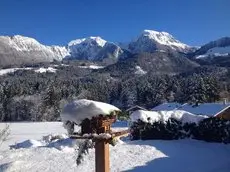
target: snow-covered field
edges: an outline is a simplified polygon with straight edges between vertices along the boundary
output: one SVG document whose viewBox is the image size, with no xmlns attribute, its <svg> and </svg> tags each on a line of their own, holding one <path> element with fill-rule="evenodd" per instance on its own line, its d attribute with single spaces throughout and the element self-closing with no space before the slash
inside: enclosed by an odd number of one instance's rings
<svg viewBox="0 0 230 172">
<path fill-rule="evenodd" d="M 32 68 L 9 68 L 7 69 L 0 69 L 0 76 L 3 75 L 10 73 L 13 73 L 18 70 L 32 70 Z"/>
<path fill-rule="evenodd" d="M 56 69 L 52 67 L 45 68 L 43 67 L 36 69 L 38 68 L 31 68 L 27 67 L 29 68 L 12 68 L 4 69 L 0 69 L 0 76 L 5 75 L 9 73 L 13 73 L 19 70 L 33 70 L 37 73 L 44 73 L 46 72 L 55 73 L 57 69 Z"/>
<path fill-rule="evenodd" d="M 55 73 L 57 69 L 55 69 L 51 67 L 46 68 L 42 67 L 34 71 L 37 73 L 44 73 L 48 72 Z"/>
<path fill-rule="evenodd" d="M 37 73 L 45 73 L 47 72 L 52 73 L 56 73 L 57 70 L 59 70 L 55 68 L 59 67 L 59 65 L 52 65 L 49 67 L 43 67 L 37 68 L 33 67 L 19 68 L 12 68 L 4 69 L 0 69 L 0 76 L 5 75 L 9 73 L 13 73 L 19 70 L 32 70 Z M 88 66 L 77 66 L 80 68 L 98 69 L 101 69 L 105 67 L 106 66 L 90 65 Z M 60 66 L 68 66 L 70 65 L 62 64 Z"/>
<path fill-rule="evenodd" d="M 129 141 L 127 137 L 122 140 L 115 146 L 110 148 L 110 153 L 111 171 L 114 172 L 124 171 L 129 172 L 146 172 L 150 171 L 165 172 L 169 171 L 174 172 L 230 172 L 230 145 L 202 142 L 204 141 L 188 140 L 184 140 L 164 141 L 160 140 L 138 141 Z M 10 123 L 11 132 L 9 138 L 0 146 L 0 171 L 31 172 L 36 171 L 40 172 L 61 171 L 65 171 L 94 172 L 94 149 L 90 149 L 89 154 L 84 156 L 84 161 L 78 167 L 76 164 L 77 149 L 75 149 L 81 140 L 76 141 L 66 138 L 61 139 L 51 142 L 44 142 L 43 136 L 46 136 L 50 134 L 57 134 L 62 135 L 66 132 L 60 122 L 44 122 L 40 123 Z M 125 123 L 118 123 L 114 125 L 114 129 L 118 130 L 127 128 Z M 23 143 L 20 147 L 25 147 L 18 149 L 10 149 L 9 145 L 14 145 L 17 143 Z M 0 130 L 6 125 L 4 123 L 0 123 Z"/>
<path fill-rule="evenodd" d="M 87 66 L 77 66 L 80 68 L 85 68 L 88 69 L 86 68 L 93 69 L 101 69 L 105 67 L 105 66 L 91 65 Z"/>
<path fill-rule="evenodd" d="M 135 66 L 135 70 L 136 68 L 135 74 L 139 75 L 143 75 L 147 73 L 147 72 L 143 70 L 140 66 Z"/>
</svg>

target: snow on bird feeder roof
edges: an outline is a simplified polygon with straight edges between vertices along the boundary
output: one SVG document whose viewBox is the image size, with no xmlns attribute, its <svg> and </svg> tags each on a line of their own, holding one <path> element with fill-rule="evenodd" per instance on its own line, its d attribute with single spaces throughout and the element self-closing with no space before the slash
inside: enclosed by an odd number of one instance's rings
<svg viewBox="0 0 230 172">
<path fill-rule="evenodd" d="M 61 118 L 63 122 L 66 121 L 70 121 L 74 122 L 79 125 L 80 125 L 83 120 L 89 118 L 87 119 L 91 119 L 100 115 L 115 115 L 114 112 L 117 112 L 121 110 L 112 105 L 106 103 L 95 101 L 84 99 L 79 99 L 81 100 L 76 100 L 66 105 L 63 110 L 61 114 Z"/>
</svg>

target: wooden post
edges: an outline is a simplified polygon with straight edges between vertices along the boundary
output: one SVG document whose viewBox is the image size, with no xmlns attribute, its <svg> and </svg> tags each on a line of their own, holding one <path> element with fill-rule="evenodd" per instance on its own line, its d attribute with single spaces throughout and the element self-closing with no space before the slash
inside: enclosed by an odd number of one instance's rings
<svg viewBox="0 0 230 172">
<path fill-rule="evenodd" d="M 108 172 L 110 171 L 109 154 L 109 143 L 105 140 L 97 140 L 95 144 L 96 144 L 95 147 L 95 156 L 96 168 L 96 172 Z"/>
<path fill-rule="evenodd" d="M 83 124 L 85 125 L 82 125 L 82 131 L 83 131 L 82 136 L 76 135 L 71 135 L 70 137 L 73 139 L 93 139 L 94 142 L 95 140 L 95 160 L 96 172 L 110 172 L 109 150 L 109 143 L 111 140 L 109 139 L 99 138 L 92 136 L 94 135 L 88 136 L 84 136 L 83 134 L 87 134 L 83 132 L 95 131 L 98 133 L 96 134 L 106 133 L 111 134 L 112 138 L 110 139 L 117 137 L 121 137 L 127 135 L 129 132 L 129 130 L 126 130 L 118 132 L 113 132 L 109 129 L 111 129 L 111 125 L 114 121 L 114 119 L 109 119 L 111 120 L 97 121 L 92 121 L 95 123 L 89 123 L 91 124 L 89 128 L 88 123 L 86 120 Z"/>
<path fill-rule="evenodd" d="M 109 144 L 107 140 L 105 139 L 97 139 L 95 145 L 95 156 L 96 168 L 96 172 L 108 172 L 110 171 L 109 154 Z M 100 133 L 106 133 L 107 131 L 107 125 L 111 125 L 110 124 L 104 125 L 104 122 L 101 127 L 102 127 Z"/>
<path fill-rule="evenodd" d="M 85 138 L 84 135 L 84 134 L 93 133 L 98 134 L 105 133 L 112 134 L 111 130 L 111 124 L 116 120 L 113 116 L 107 117 L 99 116 L 96 118 L 92 118 L 91 120 L 85 119 L 82 123 L 82 136 L 71 136 L 71 138 L 77 138 L 81 139 Z M 109 151 L 109 139 L 99 138 L 93 138 L 93 136 L 90 137 L 95 140 L 95 160 L 96 172 L 110 172 L 110 168 Z M 116 135 L 114 132 L 113 135 L 117 136 Z"/>
</svg>

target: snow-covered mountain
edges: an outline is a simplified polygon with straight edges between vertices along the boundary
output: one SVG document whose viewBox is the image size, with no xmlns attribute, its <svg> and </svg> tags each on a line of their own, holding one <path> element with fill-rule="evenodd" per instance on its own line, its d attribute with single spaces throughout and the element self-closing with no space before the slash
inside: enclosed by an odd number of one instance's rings
<svg viewBox="0 0 230 172">
<path fill-rule="evenodd" d="M 65 47 L 57 46 L 46 46 L 40 43 L 36 40 L 32 38 L 26 37 L 20 35 L 16 35 L 11 37 L 7 36 L 0 36 L 0 40 L 1 46 L 2 48 L 2 44 L 9 45 L 10 48 L 18 52 L 22 52 L 26 53 L 31 52 L 38 52 L 43 53 L 41 54 L 47 57 L 47 58 L 59 60 L 68 55 L 68 52 Z"/>
<path fill-rule="evenodd" d="M 129 43 L 117 43 L 110 42 L 105 40 L 100 37 L 90 37 L 86 38 L 78 39 L 71 41 L 65 46 L 47 46 L 40 43 L 35 39 L 18 35 L 14 36 L 0 36 L 0 67 L 3 67 L 15 65 L 15 66 L 23 64 L 33 64 L 43 62 L 50 62 L 54 60 L 60 61 L 63 59 L 72 59 L 97 61 L 97 60 L 105 62 L 106 64 L 110 64 L 116 62 L 120 59 L 124 59 L 128 57 L 132 54 L 162 52 L 181 52 L 186 54 L 189 53 L 193 57 L 201 58 L 205 57 L 214 56 L 222 56 L 229 55 L 230 51 L 230 38 L 226 37 L 209 43 L 199 48 L 198 50 L 183 43 L 174 38 L 173 36 L 166 32 L 159 32 L 152 30 L 144 30 L 139 36 L 136 40 Z"/>
<path fill-rule="evenodd" d="M 32 38 L 17 35 L 15 36 L 0 36 L 0 66 L 7 66 L 24 64 L 33 63 L 46 62 L 50 62 L 54 60 L 58 60 L 59 61 L 65 58 L 68 59 L 91 60 L 103 60 L 108 59 L 111 61 L 107 63 L 112 63 L 116 62 L 120 58 L 126 57 L 125 53 L 119 46 L 114 43 L 106 41 L 100 37 L 90 37 L 81 39 L 77 39 L 69 42 L 67 46 L 46 46 L 40 43 L 36 40 Z"/>
<path fill-rule="evenodd" d="M 72 41 L 68 44 L 67 48 L 70 55 L 69 57 L 72 59 L 76 59 L 95 60 L 102 60 L 106 58 L 112 58 L 116 60 L 117 59 L 123 54 L 123 50 L 117 45 L 111 42 L 109 42 L 105 40 L 100 37 L 87 37 L 89 38 L 77 39 Z"/>
<path fill-rule="evenodd" d="M 46 62 L 50 62 L 54 60 L 61 60 L 65 57 L 69 55 L 68 51 L 65 47 L 57 46 L 46 46 L 40 43 L 36 40 L 32 38 L 17 35 L 15 36 L 0 36 L 0 66 L 7 66 L 24 64 L 33 63 Z"/>
<path fill-rule="evenodd" d="M 220 39 L 207 43 L 209 44 L 206 44 L 196 51 L 193 56 L 195 56 L 196 59 L 201 59 L 211 57 L 218 57 L 229 56 L 230 54 L 230 37 L 225 37 Z"/>
<path fill-rule="evenodd" d="M 186 53 L 190 51 L 193 48 L 179 41 L 173 37 L 173 36 L 166 32 L 159 32 L 152 30 L 144 30 L 138 38 L 134 41 L 129 44 L 129 47 L 130 51 L 135 52 L 133 53 L 147 52 L 151 53 L 157 51 L 162 51 L 173 50 Z"/>
<path fill-rule="evenodd" d="M 77 39 L 70 42 L 69 41 L 68 48 L 68 49 L 71 55 L 71 58 L 84 59 L 93 60 L 97 55 L 102 48 L 103 50 L 103 48 L 107 41 L 106 41 L 99 37 L 88 37 L 90 38 Z"/>
</svg>

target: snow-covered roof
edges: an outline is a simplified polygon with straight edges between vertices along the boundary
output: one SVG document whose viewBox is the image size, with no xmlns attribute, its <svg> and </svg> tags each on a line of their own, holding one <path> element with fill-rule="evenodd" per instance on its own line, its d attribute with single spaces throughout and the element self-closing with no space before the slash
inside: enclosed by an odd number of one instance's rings
<svg viewBox="0 0 230 172">
<path fill-rule="evenodd" d="M 157 111 L 163 111 L 161 110 L 167 111 L 176 109 L 183 106 L 184 105 L 176 102 L 172 102 L 174 103 L 164 103 L 157 106 L 152 109 L 152 110 Z"/>
<path fill-rule="evenodd" d="M 141 110 L 148 110 L 143 107 L 136 105 L 134 106 L 133 106 L 127 109 L 126 111 L 128 111 L 128 112 L 135 109 L 138 110 L 136 109 Z"/>
<path fill-rule="evenodd" d="M 79 99 L 81 100 L 76 100 L 66 105 L 63 110 L 61 114 L 61 118 L 63 122 L 68 121 L 74 122 L 77 124 L 81 124 L 82 121 L 87 118 L 90 119 L 93 117 L 95 117 L 101 115 L 110 115 L 112 112 L 121 110 L 112 105 L 106 103 L 95 101 L 84 99 Z"/>
<path fill-rule="evenodd" d="M 200 104 L 197 106 L 191 104 L 185 103 L 187 104 L 182 104 L 174 102 L 175 103 L 164 103 L 160 105 L 153 108 L 152 110 L 155 111 L 162 111 L 177 110 L 181 110 L 189 112 L 193 114 L 200 115 L 214 116 L 217 114 L 230 106 L 230 103 L 206 103 Z"/>
</svg>

